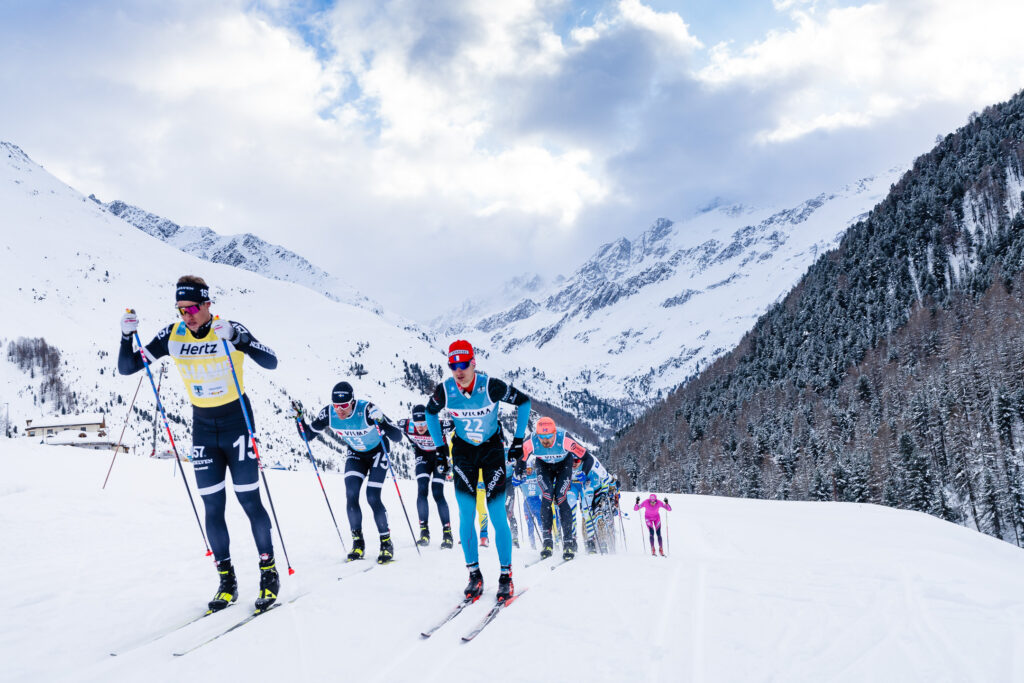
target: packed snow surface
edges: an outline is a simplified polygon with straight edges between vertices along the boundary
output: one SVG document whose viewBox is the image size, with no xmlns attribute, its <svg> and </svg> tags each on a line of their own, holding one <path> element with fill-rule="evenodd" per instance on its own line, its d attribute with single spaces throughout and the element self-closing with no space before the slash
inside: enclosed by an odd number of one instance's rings
<svg viewBox="0 0 1024 683">
<path fill-rule="evenodd" d="M 110 453 L 40 445 L 28 439 L 0 440 L 0 537 L 5 554 L 2 577 L 7 594 L 0 627 L 0 681 L 21 681 L 465 681 L 485 679 L 500 681 L 1020 681 L 1024 672 L 1024 553 L 1008 544 L 922 514 L 854 504 L 773 502 L 673 495 L 668 516 L 669 558 L 653 558 L 643 546 L 638 513 L 624 520 L 628 551 L 614 556 L 585 556 L 552 572 L 546 564 L 522 568 L 536 554 L 527 547 L 514 552 L 515 586 L 528 591 L 470 644 L 460 640 L 492 603 L 499 568 L 494 547 L 480 549 L 486 596 L 426 641 L 418 636 L 458 601 L 467 577 L 460 548 L 439 550 L 439 525 L 432 503 L 432 544 L 417 555 L 391 481 L 383 489 L 396 547 L 396 563 L 354 575 L 370 562 L 347 564 L 313 469 L 266 472 L 295 575 L 290 576 L 275 534 L 283 600 L 306 595 L 183 657 L 174 656 L 243 617 L 251 607 L 257 584 L 256 554 L 246 518 L 229 494 L 228 519 L 241 593 L 238 605 L 159 640 L 130 650 L 129 646 L 202 610 L 216 587 L 216 573 L 205 551 L 174 462 L 119 454 L 106 490 L 100 489 L 110 463 Z M 326 472 L 322 478 L 348 543 L 342 478 Z M 363 502 L 369 556 L 378 552 L 369 510 Z M 400 482 L 406 505 L 415 521 L 413 482 Z"/>
</svg>

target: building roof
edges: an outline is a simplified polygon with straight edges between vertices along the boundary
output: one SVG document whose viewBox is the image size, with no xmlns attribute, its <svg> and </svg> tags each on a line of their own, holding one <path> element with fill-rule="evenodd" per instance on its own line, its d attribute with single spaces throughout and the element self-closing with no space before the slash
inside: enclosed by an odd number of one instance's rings
<svg viewBox="0 0 1024 683">
<path fill-rule="evenodd" d="M 105 416 L 101 413 L 84 413 L 76 415 L 65 415 L 49 416 L 26 421 L 26 429 L 52 428 L 59 427 L 67 427 L 81 425 L 102 424 Z"/>
</svg>

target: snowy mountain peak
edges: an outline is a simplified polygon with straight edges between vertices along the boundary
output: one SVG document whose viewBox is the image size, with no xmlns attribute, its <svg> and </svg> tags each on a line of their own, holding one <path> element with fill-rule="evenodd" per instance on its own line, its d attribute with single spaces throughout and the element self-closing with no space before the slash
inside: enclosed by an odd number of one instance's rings
<svg viewBox="0 0 1024 683">
<path fill-rule="evenodd" d="M 207 261 L 229 265 L 253 272 L 274 279 L 296 283 L 336 301 L 351 304 L 380 315 L 384 312 L 380 305 L 332 275 L 314 265 L 304 258 L 278 245 L 272 244 L 250 233 L 240 235 L 224 236 L 207 227 L 182 226 L 170 220 L 119 200 L 104 203 L 91 194 L 91 199 L 107 211 L 141 230 L 183 251 Z"/>
</svg>

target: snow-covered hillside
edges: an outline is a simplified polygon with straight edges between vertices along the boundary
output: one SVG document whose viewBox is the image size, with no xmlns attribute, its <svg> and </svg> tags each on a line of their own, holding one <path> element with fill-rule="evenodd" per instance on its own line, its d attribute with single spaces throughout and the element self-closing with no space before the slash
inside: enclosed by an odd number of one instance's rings
<svg viewBox="0 0 1024 683">
<path fill-rule="evenodd" d="M 267 472 L 295 575 L 283 577 L 282 599 L 307 595 L 184 657 L 172 657 L 239 619 L 254 599 L 258 572 L 246 518 L 232 498 L 227 506 L 241 593 L 239 604 L 168 637 L 111 658 L 110 654 L 187 618 L 208 600 L 217 584 L 172 462 L 120 455 L 106 491 L 101 489 L 110 454 L 0 439 L 0 527 L 4 550 L 5 619 L 0 620 L 0 680 L 9 681 L 330 681 L 539 681 L 784 681 L 791 683 L 830 681 L 972 682 L 1019 681 L 1024 675 L 1024 553 L 1010 545 L 922 514 L 855 504 L 774 502 L 674 495 L 668 520 L 669 558 L 651 558 L 641 546 L 640 520 L 633 514 L 625 523 L 629 551 L 615 556 L 583 556 L 556 571 L 522 564 L 536 555 L 525 548 L 513 554 L 517 590 L 529 589 L 471 644 L 458 639 L 482 616 L 494 594 L 498 565 L 494 549 L 480 549 L 486 597 L 424 642 L 418 635 L 457 602 L 466 579 L 461 553 L 430 546 L 417 557 L 390 484 L 383 489 L 396 543 L 396 563 L 357 576 L 344 557 L 313 471 Z M 342 478 L 330 472 L 323 479 L 336 511 L 343 507 Z M 412 497 L 412 482 L 402 482 L 407 503 Z"/>
<path fill-rule="evenodd" d="M 579 411 L 584 418 L 613 429 L 737 344 L 761 314 L 788 292 L 818 256 L 836 245 L 847 227 L 864 216 L 886 194 L 900 172 L 894 169 L 877 177 L 868 178 L 786 209 L 754 209 L 737 206 L 713 208 L 679 224 L 663 218 L 633 240 L 623 238 L 603 246 L 569 277 L 540 291 L 526 293 L 515 303 L 502 310 L 468 320 L 462 328 L 452 328 L 452 316 L 444 317 L 445 331 L 481 336 L 493 351 L 507 356 L 523 387 L 556 386 L 560 404 Z"/>
<path fill-rule="evenodd" d="M 380 305 L 337 277 L 317 267 L 304 258 L 278 245 L 271 244 L 251 234 L 223 236 L 207 227 L 181 226 L 167 219 L 120 201 L 102 203 L 90 194 L 93 200 L 110 212 L 143 231 L 183 251 L 207 261 L 234 266 L 274 279 L 297 283 L 336 301 L 350 304 L 381 314 L 383 310 Z"/>
<path fill-rule="evenodd" d="M 269 279 L 232 266 L 200 260 L 138 230 L 50 175 L 14 145 L 0 142 L 0 227 L 4 238 L 0 248 L 0 288 L 4 293 L 3 309 L 8 322 L 3 333 L 2 403 L 9 404 L 11 423 L 23 429 L 25 420 L 54 412 L 53 398 L 40 404 L 41 397 L 48 394 L 38 370 L 18 370 L 6 359 L 10 342 L 19 338 L 43 338 L 62 353 L 59 375 L 80 411 L 102 411 L 119 426 L 140 378 L 116 374 L 120 316 L 128 306 L 139 311 L 143 341 L 147 343 L 160 328 L 177 319 L 172 286 L 180 274 L 200 274 L 212 285 L 214 312 L 247 325 L 258 339 L 277 351 L 281 364 L 272 373 L 247 363 L 244 382 L 252 399 L 265 459 L 288 466 L 306 455 L 286 410 L 292 397 L 315 409 L 328 402 L 331 387 L 342 378 L 350 379 L 360 395 L 376 402 L 394 419 L 406 417 L 410 406 L 423 400 L 428 387 L 418 386 L 405 370 L 415 364 L 436 381 L 445 362 L 444 347 L 413 327 L 405 329 L 368 310 L 329 299 L 297 284 Z M 191 419 L 176 370 L 171 369 L 162 393 L 172 418 Z M 148 450 L 149 424 L 136 414 L 125 442 Z M 151 413 L 155 402 L 147 381 L 140 391 L 137 406 Z M 189 444 L 187 428 L 173 423 L 179 445 Z"/>
</svg>

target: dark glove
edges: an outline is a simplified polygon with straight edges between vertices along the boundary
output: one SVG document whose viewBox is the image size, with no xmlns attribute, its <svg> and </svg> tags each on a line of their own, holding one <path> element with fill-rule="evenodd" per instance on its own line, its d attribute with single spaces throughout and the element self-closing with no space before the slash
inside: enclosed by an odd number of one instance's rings
<svg viewBox="0 0 1024 683">
<path fill-rule="evenodd" d="M 639 505 L 640 501 L 640 498 L 639 494 L 636 498 L 636 505 Z"/>
<path fill-rule="evenodd" d="M 526 466 L 526 461 L 521 458 L 514 460 L 514 471 L 516 479 L 522 479 L 525 474 Z"/>
<path fill-rule="evenodd" d="M 291 401 L 291 406 L 294 411 L 293 418 L 297 420 L 302 418 L 303 412 L 303 407 L 300 401 L 296 399 Z"/>
<path fill-rule="evenodd" d="M 523 439 L 520 437 L 515 437 L 512 441 L 507 456 L 509 460 L 519 461 L 523 459 Z"/>
<path fill-rule="evenodd" d="M 663 499 L 666 506 L 669 502 L 667 496 Z"/>
<path fill-rule="evenodd" d="M 446 478 L 451 469 L 450 462 L 450 449 L 448 444 L 445 443 L 436 449 L 438 462 L 437 466 L 442 476 Z"/>
</svg>

